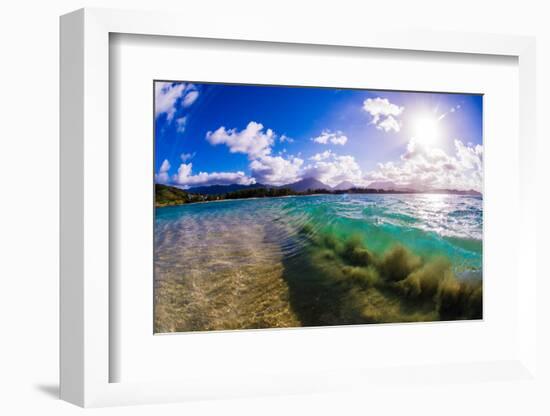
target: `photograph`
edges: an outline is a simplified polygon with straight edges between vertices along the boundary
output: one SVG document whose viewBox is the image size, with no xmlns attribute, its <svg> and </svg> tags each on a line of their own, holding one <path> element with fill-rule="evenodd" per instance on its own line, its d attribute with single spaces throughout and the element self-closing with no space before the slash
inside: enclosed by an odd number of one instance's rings
<svg viewBox="0 0 550 416">
<path fill-rule="evenodd" d="M 472 92 L 408 91 L 314 86 L 237 84 L 188 80 L 157 80 L 153 81 L 154 211 L 153 333 L 169 333 L 471 320 L 483 320 L 483 95 Z"/>
</svg>

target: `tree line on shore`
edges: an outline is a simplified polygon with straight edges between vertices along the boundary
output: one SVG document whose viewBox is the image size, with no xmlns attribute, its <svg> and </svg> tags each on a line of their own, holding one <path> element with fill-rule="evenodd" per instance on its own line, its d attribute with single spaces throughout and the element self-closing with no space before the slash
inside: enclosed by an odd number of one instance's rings
<svg viewBox="0 0 550 416">
<path fill-rule="evenodd" d="M 425 192 L 406 190 L 390 190 L 366 188 L 352 188 L 344 190 L 314 189 L 308 189 L 304 191 L 298 191 L 285 187 L 281 188 L 269 187 L 250 188 L 237 190 L 220 194 L 198 194 L 175 187 L 161 184 L 155 184 L 155 203 L 156 207 L 161 207 L 191 203 L 237 199 L 276 197 L 319 194 L 342 194 L 346 193 L 357 194 L 392 194 L 415 193 L 441 193 L 464 194 L 469 194 L 471 193 L 461 191 L 437 190 Z"/>
<path fill-rule="evenodd" d="M 174 205 L 179 205 L 189 203 L 204 202 L 231 199 L 261 198 L 266 197 L 276 197 L 296 195 L 303 195 L 317 193 L 312 190 L 305 192 L 296 192 L 289 188 L 257 188 L 245 189 L 229 192 L 222 194 L 195 194 L 175 187 L 159 184 L 155 184 L 155 198 L 156 206 L 159 207 Z M 328 192 L 324 190 L 317 190 L 320 192 Z"/>
</svg>

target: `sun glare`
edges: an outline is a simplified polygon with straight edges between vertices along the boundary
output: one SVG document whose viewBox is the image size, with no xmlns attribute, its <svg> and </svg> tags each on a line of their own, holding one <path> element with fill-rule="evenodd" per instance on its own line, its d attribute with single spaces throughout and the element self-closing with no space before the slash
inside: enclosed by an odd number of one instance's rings
<svg viewBox="0 0 550 416">
<path fill-rule="evenodd" d="M 427 116 L 420 116 L 414 121 L 413 130 L 413 137 L 418 141 L 424 144 L 432 144 L 438 139 L 440 134 L 438 124 L 438 120 L 435 118 Z"/>
</svg>

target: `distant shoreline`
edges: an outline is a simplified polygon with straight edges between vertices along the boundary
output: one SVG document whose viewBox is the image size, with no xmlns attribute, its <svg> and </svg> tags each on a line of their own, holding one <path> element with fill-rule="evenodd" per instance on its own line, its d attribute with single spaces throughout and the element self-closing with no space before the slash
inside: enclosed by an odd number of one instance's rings
<svg viewBox="0 0 550 416">
<path fill-rule="evenodd" d="M 249 200 L 298 197 L 307 197 L 327 195 L 444 195 L 467 196 L 474 196 L 483 198 L 482 194 L 465 193 L 457 192 L 436 192 L 406 191 L 397 191 L 394 190 L 390 191 L 362 192 L 339 192 L 337 193 L 327 192 L 304 194 L 272 196 L 245 197 L 239 198 L 223 198 L 210 200 L 186 202 L 182 202 L 170 204 L 161 204 L 155 203 L 155 208 L 163 208 L 180 206 L 185 205 L 191 205 L 209 203 Z"/>
<path fill-rule="evenodd" d="M 156 204 L 154 208 L 162 208 L 178 206 L 187 205 L 191 205 L 209 203 L 215 203 L 235 201 L 250 200 L 266 199 L 279 198 L 302 197 L 317 196 L 324 195 L 328 194 L 308 194 L 306 195 L 294 195 L 276 196 L 260 197 L 238 198 L 226 198 L 214 200 L 204 201 L 188 202 L 172 204 L 168 204 L 160 205 Z"/>
</svg>

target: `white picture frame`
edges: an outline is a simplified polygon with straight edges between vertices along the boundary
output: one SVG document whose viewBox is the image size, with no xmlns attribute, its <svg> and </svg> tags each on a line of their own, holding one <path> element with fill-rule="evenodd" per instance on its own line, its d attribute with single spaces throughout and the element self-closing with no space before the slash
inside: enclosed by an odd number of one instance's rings
<svg viewBox="0 0 550 416">
<path fill-rule="evenodd" d="M 247 29 L 245 33 L 236 33 L 234 23 L 221 19 L 207 28 L 191 18 L 182 26 L 182 17 L 176 14 L 98 9 L 82 9 L 61 17 L 61 224 L 60 387 L 61 398 L 83 407 L 181 401 L 202 398 L 237 397 L 268 394 L 318 392 L 338 390 L 382 380 L 406 379 L 409 372 L 386 368 L 363 370 L 337 369 L 323 377 L 316 373 L 300 374 L 284 374 L 262 379 L 242 379 L 233 374 L 221 374 L 214 380 L 208 378 L 142 383 L 110 382 L 109 370 L 111 362 L 116 359 L 109 347 L 110 270 L 109 247 L 110 210 L 109 205 L 110 161 L 109 154 L 109 37 L 111 33 L 271 42 L 342 47 L 373 48 L 465 54 L 504 55 L 518 58 L 519 65 L 519 125 L 520 201 L 518 267 L 523 273 L 517 293 L 518 317 L 520 322 L 518 354 L 503 362 L 446 363 L 436 366 L 417 365 L 413 379 L 434 381 L 443 376 L 477 383 L 491 374 L 509 380 L 536 379 L 536 286 L 537 274 L 535 258 L 536 202 L 534 189 L 535 151 L 535 40 L 529 37 L 479 34 L 382 31 L 354 27 L 334 34 L 313 26 L 306 32 L 297 27 L 286 27 L 283 32 L 277 24 L 265 22 Z"/>
</svg>

